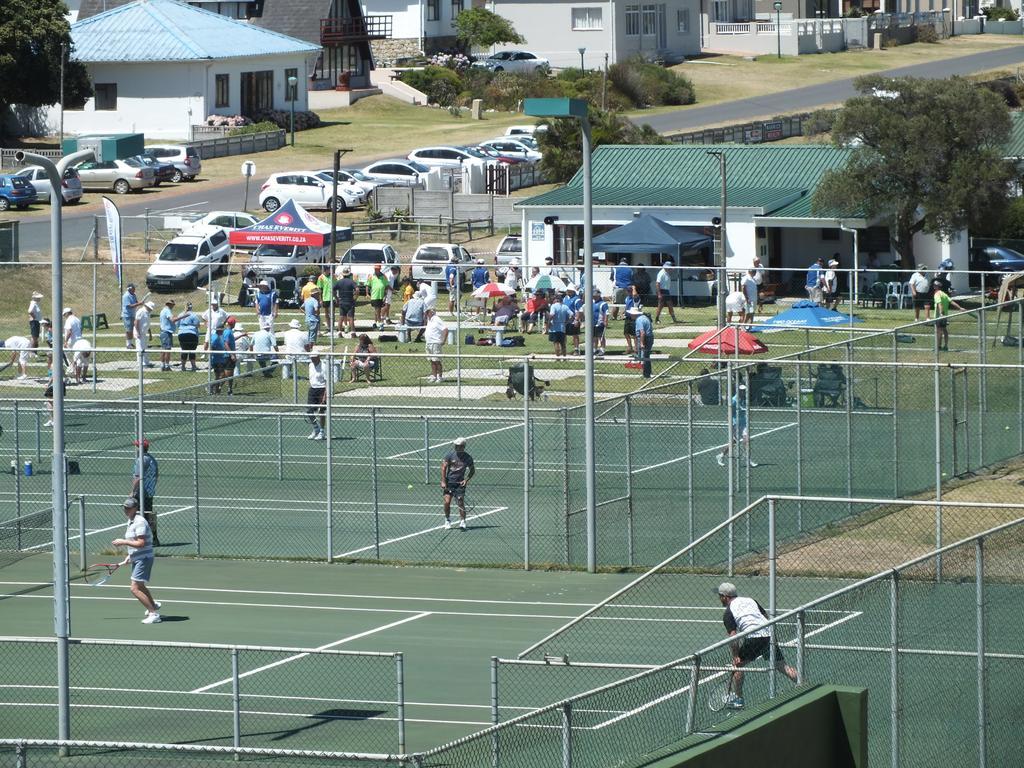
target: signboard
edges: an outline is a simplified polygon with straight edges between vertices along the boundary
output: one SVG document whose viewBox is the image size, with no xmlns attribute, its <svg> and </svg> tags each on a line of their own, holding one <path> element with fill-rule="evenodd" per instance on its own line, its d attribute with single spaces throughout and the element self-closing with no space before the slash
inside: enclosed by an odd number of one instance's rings
<svg viewBox="0 0 1024 768">
<path fill-rule="evenodd" d="M 543 242 L 545 239 L 545 224 L 542 222 L 530 222 L 530 242 Z"/>
<path fill-rule="evenodd" d="M 256 168 L 254 161 L 246 161 L 241 164 L 241 172 L 242 176 L 248 178 L 254 176 Z"/>
<path fill-rule="evenodd" d="M 763 124 L 763 141 L 776 141 L 784 138 L 783 133 L 783 123 L 780 121 L 774 121 L 772 122 L 767 122 Z"/>
<path fill-rule="evenodd" d="M 744 129 L 744 144 L 762 143 L 763 139 L 762 127 L 749 127 Z"/>
<path fill-rule="evenodd" d="M 105 213 L 107 237 L 111 253 L 111 260 L 117 277 L 119 288 L 122 283 L 122 258 L 121 225 L 120 213 L 115 203 L 105 195 L 102 199 Z"/>
</svg>

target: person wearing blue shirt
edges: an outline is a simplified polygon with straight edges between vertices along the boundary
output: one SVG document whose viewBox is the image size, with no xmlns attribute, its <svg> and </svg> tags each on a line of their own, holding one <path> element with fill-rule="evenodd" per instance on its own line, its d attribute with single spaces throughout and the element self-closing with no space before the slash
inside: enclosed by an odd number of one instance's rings
<svg viewBox="0 0 1024 768">
<path fill-rule="evenodd" d="M 825 263 L 824 258 L 818 258 L 808 269 L 805 281 L 805 286 L 810 300 L 816 303 L 820 303 L 822 299 L 822 286 L 825 269 Z"/>
<path fill-rule="evenodd" d="M 633 308 L 642 309 L 642 299 L 636 284 L 631 284 L 626 294 L 625 301 L 625 306 L 624 337 L 627 348 L 627 354 L 633 355 L 636 351 L 634 341 L 636 334 L 635 322 L 636 316 L 628 311 Z"/>
<path fill-rule="evenodd" d="M 565 331 L 567 338 L 571 336 L 573 340 L 574 348 L 574 354 L 578 355 L 580 352 L 579 344 L 580 322 L 580 313 L 582 306 L 582 301 L 577 292 L 576 286 L 570 283 L 566 287 L 566 294 L 563 298 L 562 303 L 570 312 L 570 318 L 567 322 Z"/>
<path fill-rule="evenodd" d="M 605 329 L 607 321 L 607 316 L 609 307 L 607 302 L 603 301 L 600 290 L 595 289 L 593 293 L 592 306 L 593 341 L 594 347 L 593 354 L 596 356 L 604 356 L 606 340 L 605 337 Z"/>
<path fill-rule="evenodd" d="M 125 330 L 126 338 L 126 348 L 130 349 L 134 348 L 134 325 L 135 315 L 138 309 L 142 306 L 142 302 L 137 298 L 134 284 L 129 283 L 126 291 L 122 297 L 122 319 Z"/>
<path fill-rule="evenodd" d="M 612 309 L 612 320 L 617 319 L 618 315 L 619 306 L 624 305 L 630 288 L 633 283 L 633 271 L 629 264 L 627 259 L 624 257 L 620 259 L 619 265 L 613 267 L 614 302 Z"/>
<path fill-rule="evenodd" d="M 566 354 L 566 329 L 574 313 L 564 304 L 561 296 L 556 294 L 548 314 L 548 339 L 553 343 L 555 356 L 564 358 Z"/>
<path fill-rule="evenodd" d="M 732 413 L 730 437 L 726 447 L 718 454 L 717 459 L 719 466 L 725 466 L 726 457 L 731 455 L 732 444 L 738 445 L 742 440 L 749 467 L 753 468 L 759 465 L 750 458 L 750 441 L 747 414 L 747 386 L 741 383 L 731 400 L 731 407 Z"/>
<path fill-rule="evenodd" d="M 454 313 L 456 308 L 456 304 L 459 291 L 459 283 L 460 279 L 457 256 L 451 255 L 449 258 L 449 262 L 445 269 L 445 277 L 449 298 L 449 313 Z"/>
<path fill-rule="evenodd" d="M 171 366 L 170 361 L 174 335 L 177 327 L 177 319 L 173 314 L 173 308 L 176 302 L 172 299 L 168 299 L 161 311 L 159 315 L 161 358 L 161 371 L 171 371 Z"/>
<path fill-rule="evenodd" d="M 222 381 L 230 376 L 234 366 L 233 352 L 233 339 L 228 335 L 225 325 L 220 325 L 211 336 L 209 347 L 210 351 L 210 363 L 213 370 L 215 383 L 211 385 L 211 394 L 219 394 L 222 385 Z"/>
<path fill-rule="evenodd" d="M 649 315 L 643 313 L 639 306 L 632 306 L 626 311 L 634 320 L 636 355 L 642 365 L 642 374 L 644 378 L 650 378 L 652 371 L 651 356 L 654 339 L 653 324 Z"/>
<path fill-rule="evenodd" d="M 279 295 L 277 291 L 270 288 L 270 283 L 266 280 L 260 280 L 258 284 L 258 290 L 256 294 L 256 304 L 258 316 L 258 326 L 262 329 L 268 322 L 272 325 L 278 314 Z"/>
<path fill-rule="evenodd" d="M 179 346 L 181 350 L 181 371 L 185 372 L 187 363 L 191 363 L 191 371 L 197 370 L 195 351 L 198 345 L 199 337 L 199 329 L 202 319 L 198 313 L 194 312 L 192 302 L 187 302 L 185 311 L 177 319 L 177 326 Z"/>
<path fill-rule="evenodd" d="M 155 497 L 159 472 L 157 460 L 149 452 L 150 445 L 148 439 L 143 439 L 142 444 L 141 470 L 138 456 L 135 460 L 133 467 L 133 477 L 131 494 L 139 503 L 145 519 L 149 524 L 152 534 L 152 546 L 159 546 L 160 542 L 157 534 L 157 520 L 154 507 Z M 137 448 L 139 444 L 136 439 L 133 443 Z"/>
<path fill-rule="evenodd" d="M 315 345 L 317 338 L 320 321 L 320 300 L 319 289 L 314 289 L 308 298 L 303 302 L 303 310 L 305 319 L 307 326 L 307 343 L 311 346 Z"/>
<path fill-rule="evenodd" d="M 477 265 L 472 273 L 471 277 L 472 285 L 474 290 L 480 288 L 490 282 L 490 274 L 484 265 L 484 260 L 479 258 L 476 261 Z"/>
</svg>

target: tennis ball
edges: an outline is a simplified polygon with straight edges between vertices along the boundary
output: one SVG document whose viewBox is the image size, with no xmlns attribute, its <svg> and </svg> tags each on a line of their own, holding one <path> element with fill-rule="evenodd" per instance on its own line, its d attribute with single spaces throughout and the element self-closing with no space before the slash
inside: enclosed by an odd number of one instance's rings
<svg viewBox="0 0 1024 768">
<path fill-rule="evenodd" d="M 410 483 L 407 487 L 408 490 L 413 490 L 413 487 L 415 487 L 411 484 Z"/>
<path fill-rule="evenodd" d="M 1005 431 L 1009 431 L 1010 430 L 1010 426 L 1006 425 L 1004 428 Z"/>
</svg>

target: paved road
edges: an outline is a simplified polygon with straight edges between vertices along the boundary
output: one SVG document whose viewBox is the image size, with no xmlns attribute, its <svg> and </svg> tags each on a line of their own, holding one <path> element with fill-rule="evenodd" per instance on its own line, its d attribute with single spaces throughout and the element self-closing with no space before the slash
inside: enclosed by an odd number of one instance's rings
<svg viewBox="0 0 1024 768">
<path fill-rule="evenodd" d="M 843 101 L 855 94 L 851 78 L 710 106 L 689 108 L 642 119 L 661 133 L 689 131 L 710 125 L 746 122 L 761 117 L 811 110 Z M 165 209 L 173 206 L 194 207 L 199 210 L 236 210 L 242 206 L 244 195 L 244 181 L 234 181 L 185 183 L 159 192 L 114 196 L 123 217 L 142 215 L 146 209 Z M 938 78 L 1024 64 L 1024 44 L 957 58 L 937 61 L 890 70 L 879 74 Z M 103 215 L 101 206 L 92 205 L 79 209 L 70 206 L 64 210 L 64 248 L 84 248 L 93 229 L 93 215 Z M 48 255 L 50 247 L 48 215 L 23 219 L 20 228 L 20 248 L 23 260 L 30 258 L 33 253 Z M 145 228 L 142 219 L 123 218 L 123 232 L 127 234 L 141 232 Z M 254 207 L 261 180 L 250 182 L 249 203 Z M 358 165 L 376 158 L 348 158 L 348 164 Z M 102 234 L 104 225 L 101 217 L 99 226 Z"/>
<path fill-rule="evenodd" d="M 856 94 L 853 85 L 854 77 L 715 105 L 682 109 L 646 118 L 635 118 L 634 122 L 648 124 L 660 133 L 674 133 L 698 130 L 705 126 L 746 122 L 758 118 L 808 111 L 844 101 Z M 965 56 L 904 67 L 878 73 L 893 77 L 921 77 L 937 79 L 1024 64 L 1024 44 Z"/>
</svg>

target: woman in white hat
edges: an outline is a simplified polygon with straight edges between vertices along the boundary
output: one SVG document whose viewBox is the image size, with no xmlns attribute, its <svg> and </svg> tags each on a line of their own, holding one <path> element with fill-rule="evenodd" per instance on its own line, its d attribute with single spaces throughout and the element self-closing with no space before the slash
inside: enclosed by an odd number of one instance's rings
<svg viewBox="0 0 1024 768">
<path fill-rule="evenodd" d="M 29 326 L 31 346 L 37 350 L 39 346 L 40 324 L 43 317 L 43 313 L 39 301 L 44 298 L 42 294 L 38 292 L 33 291 L 28 309 Z"/>
</svg>

